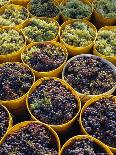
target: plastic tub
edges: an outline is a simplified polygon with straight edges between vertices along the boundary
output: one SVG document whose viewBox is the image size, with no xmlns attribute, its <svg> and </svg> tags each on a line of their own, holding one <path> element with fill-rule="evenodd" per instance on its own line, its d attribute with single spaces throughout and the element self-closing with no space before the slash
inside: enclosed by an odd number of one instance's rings
<svg viewBox="0 0 116 155">
<path fill-rule="evenodd" d="M 96 39 L 96 36 L 93 42 L 87 46 L 79 47 L 73 46 L 68 44 L 64 42 L 62 38 L 61 39 L 62 32 L 65 28 L 66 26 L 72 24 L 77 21 L 80 21 L 90 26 L 95 32 L 96 34 L 97 32 L 97 31 L 94 25 L 88 21 L 84 20 L 79 20 L 75 19 L 77 20 L 69 20 L 64 23 L 61 25 L 60 34 L 60 42 L 65 45 L 65 46 L 67 49 L 69 53 L 69 55 L 74 56 L 80 54 L 89 53 L 89 52 L 92 48 Z"/>
<path fill-rule="evenodd" d="M 24 35 L 23 32 L 16 28 L 8 27 L 2 27 L 4 28 L 0 28 L 0 30 L 4 30 L 2 29 L 8 30 L 13 29 L 17 31 L 17 33 L 18 31 L 20 35 L 21 34 L 23 36 L 24 40 L 24 46 L 17 51 L 15 51 L 9 54 L 4 55 L 0 55 L 0 63 L 6 62 L 10 61 L 8 62 L 14 62 L 22 60 L 21 59 L 21 54 L 26 46 L 26 40 Z"/>
<path fill-rule="evenodd" d="M 91 12 L 90 16 L 83 18 L 82 19 L 82 20 L 86 20 L 90 21 L 91 19 L 92 14 L 93 10 L 91 3 L 87 0 L 79 0 L 86 4 L 88 4 L 91 8 Z M 61 13 L 62 18 L 64 22 L 68 20 L 72 20 L 74 19 L 66 17 Z M 63 0 L 60 5 L 65 5 L 67 1 L 70 1 L 68 0 Z"/>
<path fill-rule="evenodd" d="M 31 13 L 30 11 L 30 7 L 31 3 L 30 1 L 27 6 L 27 8 L 30 13 L 30 15 L 33 19 L 33 17 L 38 18 L 36 17 L 41 18 L 42 18 L 42 17 L 36 16 Z M 53 2 L 57 8 L 59 5 L 61 0 L 57 1 L 59 0 L 53 0 Z M 59 13 L 58 15 L 54 17 L 50 17 L 57 21 L 59 20 Z M 47 17 L 43 17 L 44 18 L 48 18 Z"/>
<path fill-rule="evenodd" d="M 0 102 L 10 110 L 13 114 L 17 114 L 22 112 L 22 109 L 23 111 L 26 107 L 26 103 L 25 105 L 26 99 L 26 95 L 27 97 L 28 92 L 19 98 L 12 100 L 5 100 L 7 101 L 0 100 Z M 18 64 L 22 65 L 28 69 L 29 69 L 27 65 L 22 63 L 16 62 L 16 64 Z M 35 77 L 33 73 L 32 72 L 33 78 L 33 84 L 35 81 Z M 5 65 L 3 64 L 5 63 L 1 64 L 0 65 L 1 66 Z"/>
<path fill-rule="evenodd" d="M 101 53 L 97 51 L 95 44 L 94 45 L 93 51 L 94 55 L 96 55 L 105 59 L 109 61 L 115 65 L 116 67 L 116 56 L 108 56 L 104 55 Z M 116 26 L 106 26 L 102 28 L 98 31 L 99 34 L 99 31 L 106 30 L 110 30 L 116 28 Z"/>
<path fill-rule="evenodd" d="M 68 56 L 68 54 L 66 48 L 61 44 L 57 42 L 45 42 L 43 43 L 54 45 L 57 47 L 62 47 L 62 48 L 64 51 L 66 58 L 63 63 L 64 64 L 62 64 L 57 68 L 51 71 L 47 72 L 40 72 L 35 70 L 30 66 L 28 64 L 28 68 L 29 66 L 30 68 L 34 74 L 35 74 L 36 78 L 45 77 L 56 77 L 60 76 L 60 75 L 67 60 Z M 21 54 L 21 58 L 23 63 L 26 63 L 23 59 L 22 55 L 28 52 L 28 48 L 29 49 L 32 47 L 36 45 L 39 45 L 41 43 L 33 43 L 29 45 L 28 45 L 26 50 Z"/>
<path fill-rule="evenodd" d="M 100 95 L 102 96 L 98 96 L 93 98 L 86 102 L 86 103 L 83 107 L 81 111 L 80 116 L 79 122 L 81 127 L 82 132 L 87 135 L 89 135 L 83 125 L 82 120 L 82 116 L 86 108 L 93 104 L 98 100 L 103 98 L 104 97 L 108 97 L 111 95 Z M 112 151 L 112 152 L 116 153 L 116 148 L 110 147 L 107 145 L 105 146 L 109 147 Z M 116 101 L 116 96 L 115 99 Z"/>
<path fill-rule="evenodd" d="M 112 18 L 104 17 L 101 13 L 97 12 L 94 8 L 94 11 L 93 12 L 95 25 L 99 28 L 100 28 L 104 26 L 112 25 L 116 25 L 116 17 Z M 94 0 L 93 5 L 96 1 L 98 0 Z"/>
<path fill-rule="evenodd" d="M 56 37 L 52 40 L 47 40 L 49 41 L 53 41 L 57 42 L 57 41 L 59 38 L 59 30 L 60 28 L 58 22 L 56 20 L 49 18 L 42 17 L 38 18 L 37 17 L 35 18 L 31 18 L 25 21 L 22 26 L 22 32 L 23 30 L 32 20 L 33 19 L 39 19 L 47 21 L 51 21 L 55 22 L 57 27 L 58 27 L 58 31 Z M 25 36 L 28 43 L 31 43 L 35 41 L 31 41 L 33 40 Z"/>
<path fill-rule="evenodd" d="M 22 128 L 32 123 L 38 123 L 38 124 L 42 125 L 51 132 L 54 136 L 57 143 L 58 151 L 58 155 L 59 155 L 60 149 L 60 141 L 58 136 L 56 132 L 49 126 L 43 123 L 41 123 L 37 121 L 26 121 L 24 122 L 20 122 L 22 123 L 17 124 L 10 129 L 7 133 L 5 137 L 9 136 L 10 135 L 15 133 L 16 132 L 17 132 Z M 4 139 L 1 144 L 3 143 L 5 139 Z"/>
<path fill-rule="evenodd" d="M 1 104 L 0 105 L 1 106 L 7 111 L 9 118 L 9 125 L 6 132 L 2 138 L 1 140 L 0 138 L 0 145 L 2 142 L 5 138 L 7 134 L 9 129 L 12 127 L 13 121 L 10 113 L 6 107 Z"/>
<path fill-rule="evenodd" d="M 96 95 L 88 95 L 77 92 L 80 96 L 82 102 L 84 103 L 90 99 L 94 97 L 97 97 L 103 95 L 110 95 L 115 91 L 116 87 L 115 85 L 113 88 L 108 91 L 103 93 L 104 94 Z M 64 67 L 63 70 L 62 75 L 62 79 L 64 79 L 64 73 L 67 66 L 70 62 L 78 57 L 85 56 L 87 56 L 92 57 L 90 56 L 94 57 L 98 57 L 90 54 L 82 54 L 77 56 L 76 56 L 67 61 L 67 62 Z M 116 73 L 116 69 L 114 65 L 110 62 L 102 58 L 101 59 L 102 61 L 106 63 L 113 69 L 114 73 L 115 75 Z"/>
<path fill-rule="evenodd" d="M 28 10 L 24 7 L 19 5 L 10 4 L 10 5 L 3 6 L 5 7 L 1 10 L 0 11 L 0 15 L 4 14 L 5 10 L 10 9 L 8 8 L 12 7 L 17 10 L 21 10 L 19 9 L 24 8 L 27 12 L 27 17 L 28 15 L 27 20 L 29 18 L 29 14 Z M 20 29 L 21 28 L 23 23 L 24 23 L 25 19 L 23 22 L 17 25 L 13 26 L 8 25 L 10 26 L 9 27 L 14 27 L 18 29 Z M 7 26 L 0 25 L 0 27 L 7 27 Z"/>
<path fill-rule="evenodd" d="M 31 112 L 30 107 L 29 109 L 28 99 L 29 97 L 33 92 L 36 88 L 38 86 L 45 80 L 51 79 L 55 79 L 61 82 L 65 87 L 69 89 L 76 98 L 78 102 L 78 109 L 77 113 L 71 120 L 64 124 L 58 125 L 50 125 L 50 127 L 52 127 L 55 131 L 63 133 L 69 129 L 74 123 L 79 115 L 81 108 L 81 104 L 80 99 L 78 95 L 79 94 L 76 94 L 72 87 L 63 80 L 59 79 L 55 77 L 50 77 L 52 78 L 47 77 L 43 77 L 45 78 L 42 78 L 34 83 L 34 84 L 30 90 L 27 96 L 26 101 L 27 108 L 30 114 L 32 119 L 37 121 L 42 122 L 40 121 L 34 116 L 33 115 Z"/>
<path fill-rule="evenodd" d="M 95 138 L 92 137 L 87 135 L 77 135 L 79 136 L 75 136 L 71 138 L 65 143 L 61 149 L 60 155 L 63 155 L 63 152 L 69 145 L 70 147 L 70 143 L 71 145 L 74 140 L 78 140 L 78 141 L 84 138 L 90 139 L 91 140 L 101 147 L 102 148 L 109 154 L 107 155 L 113 155 L 113 154 L 107 146 L 103 143 Z"/>
</svg>

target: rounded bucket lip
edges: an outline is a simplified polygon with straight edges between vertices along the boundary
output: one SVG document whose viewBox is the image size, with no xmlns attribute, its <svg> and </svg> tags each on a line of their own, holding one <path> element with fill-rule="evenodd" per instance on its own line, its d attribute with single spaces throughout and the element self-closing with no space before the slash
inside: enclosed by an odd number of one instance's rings
<svg viewBox="0 0 116 155">
<path fill-rule="evenodd" d="M 26 126 L 32 123 L 36 123 L 42 125 L 52 133 L 56 140 L 57 147 L 58 153 L 58 155 L 59 155 L 60 151 L 60 140 L 56 132 L 48 125 L 44 123 L 37 121 L 23 121 L 25 122 L 21 122 L 15 125 L 11 128 L 10 128 L 6 134 L 5 138 L 4 139 L 1 144 L 2 144 L 6 137 L 11 134 L 20 130 L 21 128 Z"/>
<path fill-rule="evenodd" d="M 42 78 L 38 80 L 33 84 L 34 88 L 34 90 L 31 86 L 30 92 L 29 90 L 26 100 L 26 102 L 27 108 L 33 120 L 40 121 L 38 122 L 44 123 L 52 127 L 54 130 L 57 130 L 62 132 L 62 129 L 68 128 L 69 124 L 70 126 L 73 121 L 74 123 L 74 119 L 75 121 L 78 115 L 79 116 L 81 109 L 81 102 L 79 96 L 80 95 L 77 95 L 72 87 L 67 83 L 63 80 L 56 77 L 45 77 L 43 78 Z M 59 81 L 62 81 L 62 85 L 63 83 L 66 87 L 67 84 L 67 89 L 69 86 L 69 89 L 73 95 L 75 94 L 77 102 L 78 101 L 77 105 L 78 103 L 78 109 L 76 110 L 78 110 L 76 114 L 72 119 L 65 123 L 56 125 L 51 124 L 47 124 L 48 123 L 43 122 L 38 119 L 32 114 L 30 109 L 29 106 L 28 99 L 30 94 L 32 94 L 32 93 L 35 89 L 35 88 L 41 84 L 43 82 L 41 81 L 48 80 L 49 79 L 55 79 Z M 39 85 L 38 83 L 39 81 Z"/>
<path fill-rule="evenodd" d="M 82 117 L 85 110 L 85 108 L 86 110 L 88 106 L 89 107 L 94 104 L 95 104 L 95 102 L 105 97 L 107 98 L 112 96 L 113 95 L 99 95 L 101 96 L 94 97 L 86 102 L 84 106 L 82 108 L 80 114 L 79 123 L 81 127 L 82 132 L 87 135 L 93 137 L 94 138 L 96 138 L 92 136 L 92 135 L 88 133 L 86 129 L 83 125 Z M 111 147 L 107 144 L 103 143 L 113 151 L 111 152 L 116 152 L 116 148 L 112 147 Z M 114 98 L 116 102 L 116 96 L 113 96 Z"/>
<path fill-rule="evenodd" d="M 97 145 L 101 146 L 104 150 L 106 150 L 109 155 L 113 155 L 113 154 L 109 148 L 103 143 L 97 139 L 89 135 L 78 135 L 76 136 L 75 136 L 71 138 L 67 141 L 65 143 L 62 147 L 60 153 L 60 155 L 62 155 L 62 154 L 65 149 L 65 147 L 66 149 L 68 145 L 69 146 L 73 140 L 81 140 L 82 138 L 86 138 L 94 141 Z"/>
<path fill-rule="evenodd" d="M 64 78 L 64 76 L 65 70 L 67 66 L 70 62 L 78 57 L 86 56 L 90 57 L 97 58 L 101 59 L 101 61 L 106 63 L 113 69 L 114 73 L 115 76 L 116 74 L 116 68 L 112 63 L 105 59 L 98 56 L 97 56 L 90 54 L 79 54 L 81 55 L 77 55 L 68 60 L 63 69 L 62 75 L 62 79 L 66 81 Z M 98 96 L 103 94 L 101 94 L 97 95 L 86 95 L 92 97 Z M 75 90 L 78 94 L 83 95 L 85 94 L 79 93 L 79 92 Z M 116 89 L 116 85 L 111 89 L 115 88 L 113 89 Z M 110 90 L 109 91 L 102 93 L 104 94 L 105 93 L 109 92 Z"/>
</svg>

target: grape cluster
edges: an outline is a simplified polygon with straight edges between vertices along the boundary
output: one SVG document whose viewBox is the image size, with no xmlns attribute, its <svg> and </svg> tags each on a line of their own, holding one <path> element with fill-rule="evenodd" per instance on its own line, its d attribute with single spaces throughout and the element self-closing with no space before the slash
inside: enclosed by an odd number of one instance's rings
<svg viewBox="0 0 116 155">
<path fill-rule="evenodd" d="M 67 148 L 65 148 L 62 154 L 63 155 L 101 155 L 99 154 L 103 155 L 106 154 L 104 155 L 108 155 L 106 151 L 93 141 L 93 140 L 85 138 L 80 139 L 82 140 L 78 140 L 74 139 Z"/>
<path fill-rule="evenodd" d="M 78 110 L 78 102 L 73 94 L 59 81 L 54 79 L 50 79 L 42 82 L 41 85 L 39 85 L 29 97 L 28 99 L 29 107 L 33 115 L 39 120 L 45 123 L 53 125 L 58 125 L 63 124 L 69 121 L 70 120 L 77 114 Z"/>
<path fill-rule="evenodd" d="M 15 52 L 22 48 L 24 46 L 25 42 L 23 35 L 19 34 L 19 32 L 13 29 L 7 29 L 9 30 L 5 29 L 1 29 L 0 32 L 0 55 L 4 55 L 9 54 L 13 52 Z"/>
<path fill-rule="evenodd" d="M 104 98 L 100 99 L 85 109 L 84 113 L 83 114 L 82 119 L 83 125 L 87 132 L 91 135 L 97 138 L 106 144 L 112 147 L 116 148 L 116 100 L 112 97 L 108 97 L 110 98 Z"/>
<path fill-rule="evenodd" d="M 4 109 L 6 108 L 2 108 L 4 107 L 0 105 L 0 141 L 2 137 L 3 137 L 7 130 L 9 125 L 9 116 L 6 110 Z"/>
<path fill-rule="evenodd" d="M 74 89 L 80 93 L 85 94 L 94 95 L 98 95 L 106 92 L 113 88 L 116 84 L 116 76 L 113 69 L 106 63 L 102 61 L 102 59 L 98 57 L 92 57 L 92 55 L 90 56 L 85 55 L 83 56 L 76 57 L 68 63 L 64 71 L 64 78 Z"/>
<path fill-rule="evenodd" d="M 96 33 L 92 27 L 81 21 L 76 21 L 72 24 L 69 24 L 65 26 L 64 30 L 62 30 L 62 34 L 61 37 L 64 42 L 70 45 L 77 47 L 81 47 L 90 45 L 94 40 L 96 35 Z"/>
<path fill-rule="evenodd" d="M 30 48 L 27 53 L 23 54 L 22 57 L 25 63 L 27 64 L 35 70 L 41 72 L 46 72 L 51 71 L 58 68 L 61 64 L 62 65 L 66 58 L 66 56 L 63 49 L 60 47 L 55 46 L 57 45 L 53 45 L 49 43 L 42 43 L 44 44 L 40 43 L 42 44 L 36 45 Z"/>
<path fill-rule="evenodd" d="M 95 48 L 96 46 L 97 51 L 104 55 L 109 56 L 116 56 L 116 28 L 112 28 L 111 30 L 100 30 L 98 33 L 97 38 L 95 44 Z"/>
<path fill-rule="evenodd" d="M 32 15 L 39 17 L 47 17 L 51 18 L 57 16 L 59 13 L 59 8 L 55 6 L 55 5 L 52 0 L 32 0 L 30 4 L 30 6 L 29 11 L 30 11 Z"/>
<path fill-rule="evenodd" d="M 49 20 L 49 19 L 47 20 L 49 21 L 40 19 L 32 18 L 31 20 L 23 30 L 24 33 L 26 37 L 30 39 L 35 42 L 47 41 L 51 41 L 51 40 L 55 39 L 58 33 L 58 27 L 55 22 L 56 21 Z"/>
<path fill-rule="evenodd" d="M 0 100 L 5 100 L 3 101 L 16 99 L 22 96 L 26 93 L 27 93 L 33 83 L 34 79 L 31 71 L 25 67 L 20 64 L 12 63 L 7 63 L 1 66 L 0 67 Z"/>
<path fill-rule="evenodd" d="M 16 6 L 14 5 L 11 5 L 7 6 L 7 7 L 4 12 L 0 17 L 0 25 L 3 26 L 14 26 L 20 24 L 25 20 L 28 18 L 28 10 L 27 12 L 26 8 L 22 7 L 20 8 L 16 8 Z"/>
<path fill-rule="evenodd" d="M 82 19 L 90 16 L 92 12 L 91 6 L 87 5 L 89 4 L 83 3 L 83 1 L 79 0 L 68 0 L 63 6 L 63 4 L 60 6 L 61 12 L 65 17 L 76 19 Z"/>
<path fill-rule="evenodd" d="M 104 17 L 109 18 L 116 18 L 116 1 L 114 0 L 98 0 L 97 2 L 97 0 L 93 3 L 94 5 L 93 6 L 97 12 L 98 12 L 104 16 Z"/>
<path fill-rule="evenodd" d="M 48 155 L 46 154 L 53 155 L 58 155 L 57 149 L 58 150 L 56 143 L 55 137 L 53 135 L 47 128 L 42 125 L 40 125 L 36 123 L 32 123 L 24 127 L 22 127 L 19 131 L 15 132 L 14 133 L 9 135 L 4 142 L 0 147 L 0 155 L 12 155 L 10 154 L 17 155 Z"/>
<path fill-rule="evenodd" d="M 8 3 L 9 0 L 0 0 L 0 7 L 1 7 Z"/>
</svg>

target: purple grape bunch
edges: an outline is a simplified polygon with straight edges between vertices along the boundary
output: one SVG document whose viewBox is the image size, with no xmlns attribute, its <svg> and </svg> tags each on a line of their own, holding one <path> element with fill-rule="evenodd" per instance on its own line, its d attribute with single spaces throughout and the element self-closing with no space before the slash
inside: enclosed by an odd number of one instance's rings
<svg viewBox="0 0 116 155">
<path fill-rule="evenodd" d="M 92 95 L 98 95 L 106 92 L 113 88 L 116 84 L 116 70 L 114 73 L 114 70 L 106 63 L 101 60 L 101 58 L 97 57 L 89 56 L 81 55 L 83 56 L 76 57 L 69 62 L 66 66 L 64 70 L 64 79 L 78 92 L 83 94 Z"/>
<path fill-rule="evenodd" d="M 66 147 L 62 153 L 62 155 L 108 155 L 108 154 L 100 145 L 96 144 L 93 140 L 87 138 L 83 138 L 79 140 L 74 139 L 70 144 L 70 145 Z"/>
<path fill-rule="evenodd" d="M 48 155 L 46 154 L 53 155 L 58 155 L 58 150 L 56 140 L 54 136 L 45 126 L 38 124 L 34 122 L 35 123 L 30 123 L 30 124 L 23 127 L 18 131 L 13 133 L 13 134 L 8 135 L 4 142 L 0 145 L 0 155 L 12 155 L 10 154 L 17 155 Z"/>
<path fill-rule="evenodd" d="M 7 100 L 13 100 L 18 98 L 22 96 L 26 93 L 27 93 L 31 86 L 32 86 L 34 79 L 33 75 L 30 69 L 26 68 L 26 67 L 19 63 L 6 63 L 0 66 L 0 100 L 6 101 Z"/>
<path fill-rule="evenodd" d="M 8 113 L 5 108 L 1 105 L 0 106 L 0 141 L 6 132 L 8 128 L 9 124 L 9 117 Z"/>
<path fill-rule="evenodd" d="M 58 47 L 55 45 L 53 45 L 49 43 L 43 43 L 33 46 L 29 49 L 28 48 L 28 52 L 22 55 L 23 61 L 30 66 L 30 67 L 39 72 L 48 72 L 58 68 L 59 67 L 63 64 L 66 59 L 66 54 L 65 54 L 63 49 L 61 48 L 63 47 Z"/>
<path fill-rule="evenodd" d="M 116 102 L 115 98 L 111 96 L 112 97 L 103 97 L 103 98 L 98 100 L 88 107 L 85 110 L 82 116 L 82 123 L 85 129 L 88 133 L 89 134 L 96 138 L 97 138 L 103 142 L 111 147 L 112 147 L 116 148 Z"/>
<path fill-rule="evenodd" d="M 45 80 L 38 86 L 36 88 L 30 95 L 28 99 L 29 107 L 31 112 L 36 118 L 37 119 L 42 122 L 53 125 L 58 125 L 66 123 L 72 119 L 77 114 L 79 109 L 77 100 L 70 90 L 64 86 L 61 82 L 55 79 L 47 79 L 49 80 Z"/>
</svg>

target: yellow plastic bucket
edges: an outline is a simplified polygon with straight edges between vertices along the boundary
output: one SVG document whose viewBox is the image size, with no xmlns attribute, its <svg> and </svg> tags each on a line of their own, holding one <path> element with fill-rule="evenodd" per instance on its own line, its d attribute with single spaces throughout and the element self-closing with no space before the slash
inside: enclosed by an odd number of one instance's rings
<svg viewBox="0 0 116 155">
<path fill-rule="evenodd" d="M 7 111 L 9 118 L 9 125 L 6 132 L 2 138 L 1 140 L 0 138 L 0 145 L 6 136 L 8 131 L 12 126 L 13 122 L 13 121 L 10 113 L 6 107 L 1 104 L 0 105 L 1 106 Z"/>
<path fill-rule="evenodd" d="M 23 36 L 24 40 L 24 46 L 20 49 L 17 51 L 15 51 L 9 54 L 4 55 L 0 55 L 0 63 L 7 62 L 14 62 L 22 60 L 21 59 L 21 54 L 26 46 L 26 40 L 24 35 L 23 32 L 16 28 L 8 27 L 4 27 L 0 28 L 0 30 L 4 30 L 2 29 L 8 30 L 13 29 L 17 31 L 18 33 L 19 31 L 19 34 Z"/>
<path fill-rule="evenodd" d="M 87 46 L 79 47 L 73 46 L 68 44 L 64 42 L 61 36 L 63 31 L 67 25 L 73 24 L 73 23 L 77 21 L 78 22 L 79 21 L 84 23 L 90 26 L 95 32 L 96 34 L 97 32 L 97 31 L 94 25 L 88 21 L 84 20 L 74 19 L 76 20 L 69 20 L 62 24 L 60 30 L 60 41 L 63 45 L 64 43 L 64 45 L 67 49 L 69 53 L 69 55 L 74 56 L 80 54 L 84 54 L 89 53 L 89 52 L 92 48 L 96 39 L 96 36 L 93 42 Z"/>
<path fill-rule="evenodd" d="M 79 136 L 75 136 L 71 138 L 65 143 L 61 149 L 60 155 L 63 155 L 64 150 L 70 146 L 70 144 L 72 144 L 75 140 L 78 141 L 83 140 L 81 139 L 86 138 L 93 141 L 94 142 L 106 151 L 108 155 L 113 155 L 113 154 L 107 146 L 103 143 L 95 138 L 92 137 L 87 135 L 77 135 Z"/>
<path fill-rule="evenodd" d="M 93 16 L 95 24 L 98 28 L 100 28 L 104 26 L 112 25 L 116 25 L 116 17 L 112 18 L 108 18 L 103 16 L 101 13 L 97 12 L 97 11 L 95 8 L 93 12 L 94 18 Z M 98 0 L 94 0 L 93 5 L 96 1 Z"/>
<path fill-rule="evenodd" d="M 58 155 L 59 155 L 60 149 L 60 141 L 58 136 L 56 132 L 49 126 L 43 123 L 41 123 L 37 121 L 24 121 L 26 122 L 22 122 L 18 124 L 17 124 L 10 129 L 7 133 L 4 140 L 3 140 L 1 144 L 4 142 L 7 137 L 8 136 L 13 134 L 17 132 L 22 128 L 27 126 L 32 123 L 37 123 L 41 125 L 42 125 L 52 133 L 55 139 L 54 140 L 57 145 L 58 151 Z"/>
<path fill-rule="evenodd" d="M 30 15 L 28 11 L 25 7 L 19 5 L 11 4 L 9 5 L 4 6 L 4 8 L 0 10 L 0 15 L 4 14 L 5 10 L 6 10 L 11 7 L 12 7 L 17 10 L 19 10 L 23 8 L 24 9 L 27 11 L 27 17 L 28 15 L 27 19 L 28 19 Z M 25 19 L 23 22 L 19 24 L 14 26 L 10 26 L 10 24 L 8 27 L 14 27 L 18 29 L 20 29 L 21 28 L 23 23 L 24 23 Z M 7 27 L 7 26 L 0 25 L 0 27 Z"/>
<path fill-rule="evenodd" d="M 59 31 L 60 31 L 60 27 L 57 21 L 51 18 L 40 17 L 40 18 L 37 18 L 37 17 L 36 18 L 34 17 L 34 18 L 31 18 L 27 20 L 22 24 L 22 32 L 23 30 L 33 19 L 41 19 L 41 20 L 45 20 L 45 21 L 52 21 L 55 22 L 57 27 L 58 27 L 58 31 L 56 37 L 53 40 L 48 40 L 48 41 L 55 41 L 56 42 L 58 41 L 59 38 Z M 33 42 L 31 38 L 29 38 L 27 36 L 25 36 L 26 40 L 29 44 Z M 24 35 L 25 35 L 25 34 Z"/>
<path fill-rule="evenodd" d="M 7 101 L 0 100 L 1 103 L 9 109 L 7 110 L 10 110 L 13 114 L 17 114 L 21 112 L 23 110 L 25 110 L 26 106 L 26 97 L 28 92 L 19 98 L 12 100 L 5 100 Z M 16 62 L 14 63 L 19 64 L 27 68 L 28 69 L 29 69 L 27 65 L 22 63 Z M 35 77 L 33 73 L 32 72 L 33 78 L 33 84 L 35 81 Z M 1 64 L 0 65 L 1 66 L 5 65 L 3 64 L 5 63 Z M 9 63 L 10 62 L 6 62 L 5 64 Z M 14 112 L 17 111 L 17 113 Z"/>
<path fill-rule="evenodd" d="M 87 135 L 89 135 L 83 125 L 82 121 L 82 117 L 85 110 L 86 108 L 87 110 L 87 107 L 91 106 L 93 104 L 97 101 L 105 97 L 110 97 L 110 95 L 100 95 L 102 96 L 98 96 L 93 98 L 86 102 L 86 103 L 83 107 L 81 111 L 80 116 L 79 122 L 81 127 L 82 132 Z M 105 146 L 109 147 L 112 151 L 112 152 L 116 153 L 116 148 L 111 147 L 107 145 Z M 116 101 L 116 96 L 115 99 Z"/>
<path fill-rule="evenodd" d="M 59 77 L 67 60 L 68 56 L 68 54 L 66 48 L 61 44 L 57 42 L 44 42 L 44 44 L 48 44 L 55 45 L 57 47 L 61 47 L 64 51 L 66 58 L 62 64 L 57 68 L 51 71 L 47 72 L 39 72 L 35 70 L 30 66 L 28 64 L 28 68 L 29 66 L 30 68 L 36 77 L 36 78 L 47 77 Z M 27 63 L 23 60 L 23 54 L 26 54 L 31 47 L 41 44 L 42 43 L 33 43 L 28 45 L 26 50 L 21 54 L 21 58 L 23 63 Z"/>
<path fill-rule="evenodd" d="M 78 95 L 79 94 L 76 94 L 72 87 L 63 80 L 62 80 L 58 78 L 54 77 L 48 78 L 50 77 L 46 77 L 42 78 L 35 82 L 29 92 L 27 96 L 26 101 L 27 108 L 30 114 L 32 119 L 37 121 L 42 122 L 40 121 L 34 116 L 33 115 L 31 112 L 30 108 L 29 107 L 28 99 L 29 97 L 33 92 L 36 88 L 38 86 L 44 81 L 46 80 L 53 79 L 57 80 L 63 84 L 61 85 L 63 85 L 68 89 L 70 90 L 73 95 L 74 95 L 77 100 L 78 104 L 78 108 L 77 111 L 78 109 L 77 113 L 71 120 L 64 124 L 56 125 L 50 125 L 50 127 L 52 127 L 55 131 L 63 133 L 67 131 L 74 123 L 79 115 L 81 108 L 81 104 L 80 99 Z"/>
<path fill-rule="evenodd" d="M 79 0 L 86 4 L 88 4 L 91 8 L 91 12 L 90 16 L 83 18 L 82 19 L 82 20 L 86 20 L 90 21 L 91 20 L 92 12 L 93 12 L 93 8 L 91 4 L 88 0 Z M 68 20 L 73 20 L 73 19 L 66 17 L 62 14 L 62 11 L 61 14 L 62 19 L 64 22 Z M 61 4 L 59 5 L 65 5 L 67 1 L 70 1 L 68 0 L 63 0 Z"/>
<path fill-rule="evenodd" d="M 116 56 L 106 56 L 101 53 L 97 51 L 96 46 L 96 44 L 94 44 L 93 52 L 95 56 L 96 55 L 105 59 L 109 61 L 115 65 L 116 67 Z M 111 30 L 115 28 L 116 28 L 116 26 L 104 26 L 106 27 L 102 27 L 98 32 L 99 34 L 99 31 L 106 30 Z"/>
<path fill-rule="evenodd" d="M 30 11 L 31 3 L 30 1 L 27 6 L 27 8 L 30 13 L 30 15 L 33 19 L 33 17 L 36 18 L 48 18 L 46 17 L 38 17 L 34 15 L 32 15 L 32 13 Z M 53 0 L 53 2 L 57 8 L 59 6 L 59 2 L 57 0 Z M 59 20 L 59 18 L 60 12 L 58 15 L 52 18 L 53 19 L 57 21 Z"/>
<path fill-rule="evenodd" d="M 80 97 L 82 102 L 84 103 L 88 101 L 90 99 L 94 97 L 98 97 L 102 95 L 109 95 L 113 94 L 114 90 L 115 92 L 116 86 L 116 84 L 113 88 L 108 91 L 103 93 L 104 94 L 96 95 L 89 95 L 80 93 L 76 91 Z M 87 54 L 82 54 L 77 56 L 76 56 L 68 60 L 63 69 L 62 75 L 62 79 L 65 80 L 64 76 L 65 70 L 67 66 L 70 62 L 78 57 L 85 56 L 87 56 L 92 57 L 90 56 L 94 57 L 98 57 L 93 55 Z M 102 58 L 101 59 L 102 61 L 106 63 L 113 69 L 114 73 L 115 74 L 116 74 L 116 70 L 114 65 L 110 62 Z"/>
<path fill-rule="evenodd" d="M 21 5 L 26 7 L 27 5 L 30 1 L 31 0 L 10 0 L 10 2 L 17 5 Z"/>
</svg>

